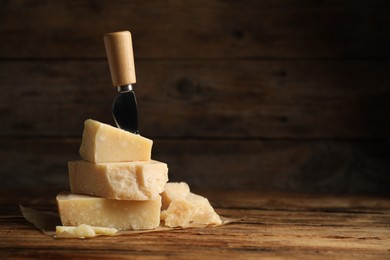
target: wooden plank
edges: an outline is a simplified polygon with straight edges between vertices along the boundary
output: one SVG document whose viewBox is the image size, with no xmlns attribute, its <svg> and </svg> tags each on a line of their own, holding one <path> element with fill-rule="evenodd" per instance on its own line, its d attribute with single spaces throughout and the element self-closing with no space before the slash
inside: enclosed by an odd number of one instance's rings
<svg viewBox="0 0 390 260">
<path fill-rule="evenodd" d="M 218 211 L 225 210 L 251 210 L 255 209 L 269 211 L 289 211 L 333 213 L 356 214 L 390 214 L 390 201 L 389 197 L 377 195 L 374 196 L 350 194 L 342 194 L 335 195 L 307 193 L 267 192 L 248 190 L 230 190 L 194 189 L 191 186 L 192 191 L 209 199 L 211 203 Z M 2 206 L 2 218 L 10 218 L 20 216 L 20 212 L 19 205 L 45 211 L 57 211 L 57 206 L 55 198 L 60 191 L 56 187 L 41 187 L 40 189 L 30 188 L 23 190 L 12 188 L 7 188 L 1 189 L 0 196 L 0 202 Z"/>
<path fill-rule="evenodd" d="M 288 61 L 228 60 L 138 60 L 136 64 L 138 81 L 135 87 L 139 106 L 141 134 L 153 137 L 219 137 L 312 138 L 387 138 L 390 131 L 390 114 L 384 111 L 390 111 L 390 80 L 387 74 L 390 68 L 390 62 L 372 61 Z M 0 111 L 3 126 L 0 130 L 0 136 L 38 136 L 42 135 L 59 136 L 80 136 L 85 118 L 92 118 L 112 124 L 111 105 L 117 92 L 111 85 L 108 67 L 106 60 L 76 61 L 50 60 L 52 61 L 0 61 L 0 84 L 2 88 L 0 99 Z"/>
<path fill-rule="evenodd" d="M 346 212 L 334 212 L 283 210 L 262 210 L 258 208 L 247 209 L 252 203 L 243 197 L 237 192 L 237 197 L 242 199 L 243 209 L 230 209 L 233 205 L 226 201 L 226 208 L 218 208 L 217 213 L 232 218 L 245 218 L 238 222 L 216 228 L 178 230 L 163 232 L 147 233 L 129 236 L 107 237 L 100 237 L 81 241 L 77 239 L 54 239 L 42 234 L 23 219 L 18 211 L 14 211 L 11 216 L 3 211 L 0 216 L 0 252 L 4 257 L 35 258 L 43 257 L 56 258 L 76 258 L 87 257 L 101 259 L 120 259 L 131 256 L 137 259 L 152 259 L 171 258 L 188 259 L 234 257 L 234 259 L 256 259 L 260 257 L 277 258 L 320 258 L 354 259 L 358 258 L 379 259 L 387 259 L 390 254 L 390 230 L 387 228 L 390 222 L 390 212 L 379 210 L 375 213 L 350 213 L 359 210 L 352 205 L 345 208 Z M 37 200 L 41 206 L 53 204 L 54 199 L 43 195 L 32 195 L 29 200 L 35 205 Z M 274 194 L 254 193 L 252 199 L 261 198 L 269 202 L 270 208 L 276 208 L 279 203 L 272 205 Z M 1 201 L 18 200 L 18 196 L 1 192 Z M 277 197 L 288 205 L 291 198 L 286 195 Z M 360 197 L 362 202 L 373 200 L 366 197 Z M 318 197 L 317 204 L 321 207 L 322 198 Z M 227 193 L 221 193 L 219 198 L 228 197 Z M 304 207 L 307 200 L 303 199 L 300 204 Z M 210 201 L 215 201 L 215 197 L 210 197 Z M 342 202 L 345 197 L 338 197 Z M 297 196 L 294 200 L 300 200 Z"/>
<path fill-rule="evenodd" d="M 249 140 L 180 140 L 158 139 L 154 141 L 153 158 L 168 163 L 170 181 L 187 181 L 193 189 L 205 190 L 210 189 L 243 189 L 263 191 L 272 191 L 347 194 L 359 193 L 376 195 L 389 193 L 390 148 L 388 143 L 384 141 L 348 142 L 326 141 L 271 141 Z M 0 173 L 2 178 L 1 187 L 8 188 L 22 189 L 26 187 L 51 187 L 60 190 L 68 190 L 67 161 L 79 158 L 78 151 L 80 139 L 73 139 L 42 138 L 38 139 L 2 139 L 0 143 L 0 156 L 3 162 L 2 168 Z"/>
<path fill-rule="evenodd" d="M 44 253 L 59 257 L 63 255 L 70 257 L 74 254 L 78 256 L 94 256 L 98 254 L 106 258 L 118 256 L 134 255 L 142 259 L 167 255 L 183 257 L 198 258 L 205 255 L 217 257 L 235 256 L 239 259 L 249 259 L 246 257 L 300 255 L 317 256 L 341 256 L 346 257 L 353 252 L 355 259 L 359 256 L 384 257 L 389 256 L 389 231 L 385 228 L 389 220 L 389 214 L 382 216 L 373 214 L 363 215 L 348 215 L 333 213 L 313 213 L 270 211 L 249 210 L 243 211 L 226 210 L 222 213 L 237 217 L 246 214 L 250 216 L 246 222 L 233 224 L 218 228 L 186 230 L 180 231 L 149 233 L 125 237 L 96 238 L 82 241 L 76 239 L 56 240 L 41 234 L 22 220 L 13 221 L 11 225 L 7 225 L 10 221 L 2 221 L 2 234 L 12 230 L 15 236 L 1 236 L 0 248 L 10 255 L 17 254 L 25 254 L 33 256 L 38 256 Z M 35 248 L 35 252 L 30 251 Z"/>
<path fill-rule="evenodd" d="M 390 24 L 390 10 L 386 0 L 366 1 L 368 0 L 328 1 L 319 3 L 308 0 L 292 1 L 287 0 L 243 1 L 204 0 L 183 2 L 179 0 L 162 1 L 95 1 L 81 0 L 76 2 L 62 1 L 36 1 L 16 0 L 14 1 L 2 1 L 2 10 L 0 14 L 0 33 L 2 37 L 0 44 L 0 57 L 12 58 L 17 57 L 105 57 L 102 36 L 106 32 L 128 29 L 133 32 L 135 56 L 139 58 L 173 57 L 177 58 L 238 57 L 250 57 L 333 58 L 337 57 L 352 58 L 377 58 L 382 59 L 389 56 Z"/>
<path fill-rule="evenodd" d="M 214 207 L 228 209 L 254 209 L 271 210 L 294 211 L 329 212 L 340 213 L 375 213 L 379 214 L 386 213 L 390 213 L 390 201 L 388 197 L 360 195 L 336 195 L 307 193 L 297 192 L 293 193 L 263 192 L 247 190 L 222 190 L 201 190 L 197 192 L 203 196 L 210 198 L 211 202 Z M 24 199 L 28 200 L 28 196 Z"/>
</svg>

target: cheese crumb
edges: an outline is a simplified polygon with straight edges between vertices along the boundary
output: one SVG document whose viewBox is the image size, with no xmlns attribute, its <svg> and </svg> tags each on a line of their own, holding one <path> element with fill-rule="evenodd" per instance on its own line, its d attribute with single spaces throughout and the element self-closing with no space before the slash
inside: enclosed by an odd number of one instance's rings
<svg viewBox="0 0 390 260">
<path fill-rule="evenodd" d="M 118 231 L 117 229 L 113 228 L 97 227 L 84 224 L 82 224 L 78 226 L 56 226 L 56 236 L 59 237 L 66 237 L 85 238 L 89 238 L 94 237 L 100 235 L 104 235 L 111 236 L 115 235 Z"/>
<path fill-rule="evenodd" d="M 207 198 L 201 196 L 190 192 L 187 183 L 167 183 L 165 189 L 164 193 L 162 193 L 163 203 L 166 209 L 161 212 L 161 220 L 165 221 L 165 226 L 172 227 L 188 227 L 192 225 L 198 226 L 201 225 L 218 225 L 222 223 L 222 221 L 209 202 Z"/>
</svg>

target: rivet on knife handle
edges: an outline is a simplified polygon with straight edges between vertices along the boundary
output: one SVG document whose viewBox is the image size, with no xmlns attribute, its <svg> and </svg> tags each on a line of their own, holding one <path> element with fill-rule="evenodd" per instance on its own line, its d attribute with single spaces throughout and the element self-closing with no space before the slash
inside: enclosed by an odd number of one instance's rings
<svg viewBox="0 0 390 260">
<path fill-rule="evenodd" d="M 114 119 L 118 127 L 131 132 L 138 134 L 138 114 L 136 98 L 132 88 L 132 86 L 136 81 L 135 69 L 131 35 L 129 31 L 121 31 L 119 32 L 108 33 L 104 35 L 104 40 L 113 86 L 117 87 L 119 94 L 113 104 L 112 110 Z"/>
</svg>

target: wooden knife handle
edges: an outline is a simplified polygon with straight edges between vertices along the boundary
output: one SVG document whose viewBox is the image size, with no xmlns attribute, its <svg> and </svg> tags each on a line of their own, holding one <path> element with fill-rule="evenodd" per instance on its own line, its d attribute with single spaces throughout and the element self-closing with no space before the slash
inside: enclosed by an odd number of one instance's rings
<svg viewBox="0 0 390 260">
<path fill-rule="evenodd" d="M 120 31 L 116 32 L 108 33 L 104 35 L 104 42 L 111 74 L 112 82 L 115 87 L 136 83 L 135 69 L 131 35 L 129 31 Z"/>
</svg>

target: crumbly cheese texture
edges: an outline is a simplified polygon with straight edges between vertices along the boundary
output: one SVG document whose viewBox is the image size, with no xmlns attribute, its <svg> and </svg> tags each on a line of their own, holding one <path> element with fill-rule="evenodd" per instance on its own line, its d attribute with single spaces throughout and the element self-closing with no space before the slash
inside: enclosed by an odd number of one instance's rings
<svg viewBox="0 0 390 260">
<path fill-rule="evenodd" d="M 162 193 L 163 200 L 163 204 L 168 205 L 166 210 L 161 211 L 161 221 L 162 219 L 167 227 L 187 227 L 192 224 L 199 225 L 218 225 L 222 223 L 222 221 L 209 202 L 207 198 L 201 196 L 190 192 L 188 188 L 188 194 L 187 191 L 188 185 L 173 183 L 166 183 L 166 192 Z"/>
<path fill-rule="evenodd" d="M 183 182 L 170 182 L 165 185 L 165 187 L 164 191 L 161 195 L 162 197 L 162 210 L 166 210 L 173 200 L 185 199 L 190 192 L 190 189 L 187 183 Z"/>
<path fill-rule="evenodd" d="M 59 237 L 66 237 L 85 238 L 89 238 L 94 237 L 99 235 L 112 236 L 114 235 L 119 231 L 115 228 L 96 227 L 84 224 L 82 224 L 78 226 L 56 226 L 56 236 Z"/>
<path fill-rule="evenodd" d="M 113 228 L 120 230 L 138 230 L 153 229 L 159 226 L 160 221 L 161 198 L 154 200 L 142 201 L 114 200 L 91 196 L 66 193 L 60 193 L 57 197 L 57 203 L 61 221 L 63 226 L 78 226 L 82 224 L 93 226 Z"/>
<path fill-rule="evenodd" d="M 155 200 L 160 198 L 159 194 L 164 191 L 164 187 L 168 180 L 168 169 L 167 164 L 153 160 L 151 161 L 123 162 L 109 163 L 93 163 L 86 161 L 68 161 L 70 188 L 72 193 L 91 195 L 98 196 L 110 199 L 125 200 Z"/>
<path fill-rule="evenodd" d="M 84 124 L 84 128 L 81 145 L 79 151 L 82 158 L 88 161 L 97 163 L 106 162 L 118 162 L 141 161 L 147 161 L 151 159 L 151 153 L 153 141 L 144 137 L 129 132 L 91 119 L 87 119 Z"/>
</svg>

